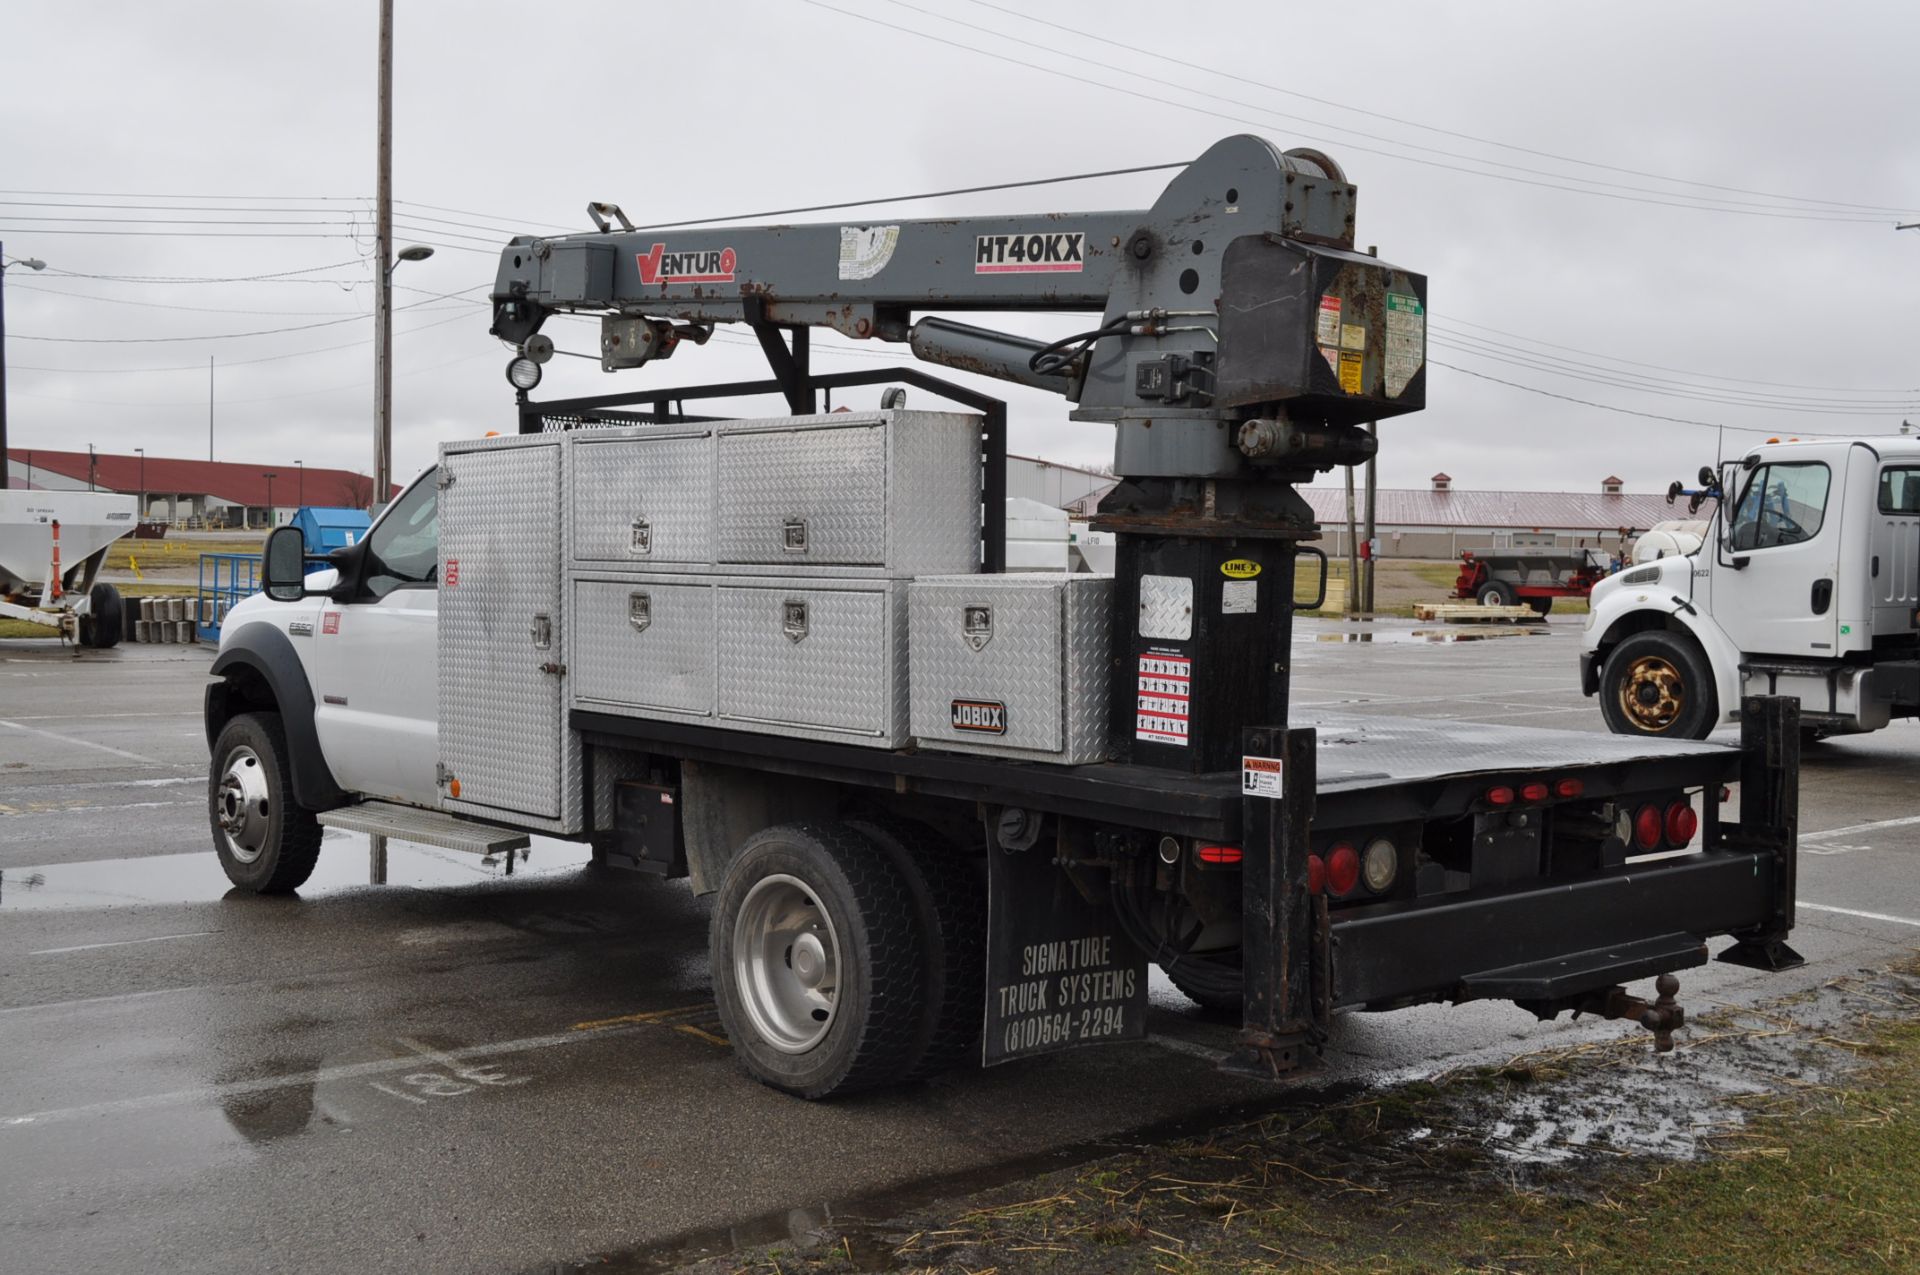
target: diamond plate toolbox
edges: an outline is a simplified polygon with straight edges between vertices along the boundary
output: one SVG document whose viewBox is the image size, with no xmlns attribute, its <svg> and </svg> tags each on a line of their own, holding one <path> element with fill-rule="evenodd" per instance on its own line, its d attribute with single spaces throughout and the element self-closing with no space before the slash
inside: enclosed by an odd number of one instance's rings
<svg viewBox="0 0 1920 1275">
<path fill-rule="evenodd" d="M 831 414 L 716 426 L 714 550 L 716 565 L 817 571 L 825 567 L 866 568 L 893 577 L 978 570 L 981 523 L 981 425 L 978 417 L 954 413 L 889 411 Z"/>
<path fill-rule="evenodd" d="M 922 748 L 1011 756 L 1067 764 L 1099 762 L 1107 756 L 1112 577 L 1055 573 L 922 577 L 909 590 L 911 729 Z"/>
<path fill-rule="evenodd" d="M 664 718 L 712 724 L 716 708 L 715 589 L 710 580 L 682 575 L 649 575 L 612 578 L 577 578 L 572 585 L 571 705 L 631 716 Z"/>
<path fill-rule="evenodd" d="M 584 564 L 624 564 L 637 568 L 705 567 L 711 561 L 713 504 L 713 428 L 655 426 L 597 431 L 572 438 L 569 478 L 574 560 Z"/>
<path fill-rule="evenodd" d="M 907 743 L 907 580 L 723 577 L 714 579 L 716 621 L 713 636 L 717 667 L 718 724 L 737 729 L 896 748 Z"/>
</svg>

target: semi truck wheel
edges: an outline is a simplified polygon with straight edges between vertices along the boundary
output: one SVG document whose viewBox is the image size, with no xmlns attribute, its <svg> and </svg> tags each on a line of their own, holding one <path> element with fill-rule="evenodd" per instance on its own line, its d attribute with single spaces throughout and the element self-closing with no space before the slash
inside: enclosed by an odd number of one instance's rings
<svg viewBox="0 0 1920 1275">
<path fill-rule="evenodd" d="M 913 894 L 917 926 L 926 943 L 926 970 L 920 1023 L 906 1080 L 920 1080 L 976 1061 L 984 1014 L 985 935 L 987 906 L 983 883 L 973 864 L 931 829 L 913 822 L 880 816 L 850 820 L 849 824 L 886 853 Z"/>
<path fill-rule="evenodd" d="M 1516 594 L 1511 586 L 1499 580 L 1490 580 L 1480 586 L 1476 594 L 1477 602 L 1483 606 L 1509 606 L 1514 604 Z"/>
<path fill-rule="evenodd" d="M 89 592 L 89 612 L 80 617 L 80 638 L 82 645 L 96 649 L 106 649 L 117 645 L 124 637 L 124 610 L 121 596 L 116 587 L 107 582 L 97 582 Z"/>
<path fill-rule="evenodd" d="M 713 912 L 710 958 L 717 1008 L 743 1067 L 764 1084 L 811 1100 L 899 1081 L 907 1071 L 920 1029 L 926 961 L 912 891 L 886 852 L 848 825 L 791 824 L 766 829 L 749 838 L 730 864 Z"/>
<path fill-rule="evenodd" d="M 1630 635 L 1609 653 L 1602 672 L 1600 694 L 1602 714 L 1611 732 L 1703 740 L 1713 729 L 1718 718 L 1715 690 L 1708 663 L 1692 641 L 1666 631 L 1649 631 Z"/>
<path fill-rule="evenodd" d="M 1189 955 L 1177 961 L 1161 961 L 1160 967 L 1174 987 L 1201 1008 L 1210 1017 L 1240 1021 L 1243 1011 L 1243 997 L 1241 992 L 1224 990 L 1221 984 L 1235 982 L 1240 978 L 1240 967 L 1237 957 L 1232 962 Z"/>
<path fill-rule="evenodd" d="M 281 893 L 295 890 L 312 875 L 323 833 L 313 813 L 294 802 L 288 749 L 278 713 L 249 713 L 236 716 L 226 724 L 215 744 L 209 782 L 210 817 L 214 845 L 225 873 L 235 886 L 258 893 Z"/>
</svg>

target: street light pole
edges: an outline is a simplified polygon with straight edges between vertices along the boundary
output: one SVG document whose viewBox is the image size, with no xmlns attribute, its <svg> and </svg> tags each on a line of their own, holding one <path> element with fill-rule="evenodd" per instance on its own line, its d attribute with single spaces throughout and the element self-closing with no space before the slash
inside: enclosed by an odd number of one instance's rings
<svg viewBox="0 0 1920 1275">
<path fill-rule="evenodd" d="M 304 466 L 302 460 L 296 458 L 295 463 L 297 471 L 297 484 L 296 505 L 304 508 Z"/>
<path fill-rule="evenodd" d="M 37 271 L 45 269 L 45 262 L 36 258 L 16 259 L 9 262 L 5 256 L 3 245 L 0 245 L 0 491 L 10 486 L 6 403 L 4 301 L 4 271 L 10 265 L 23 265 L 32 270 Z"/>
<path fill-rule="evenodd" d="M 139 507 L 136 516 L 136 523 L 146 517 L 146 493 L 144 479 L 144 471 L 145 449 L 136 447 L 135 452 L 140 456 L 139 469 L 139 484 L 140 488 Z"/>
<path fill-rule="evenodd" d="M 267 483 L 266 521 L 267 529 L 272 530 L 274 523 L 274 509 L 272 493 L 272 487 L 273 479 L 277 476 L 277 471 L 262 471 Z"/>
</svg>

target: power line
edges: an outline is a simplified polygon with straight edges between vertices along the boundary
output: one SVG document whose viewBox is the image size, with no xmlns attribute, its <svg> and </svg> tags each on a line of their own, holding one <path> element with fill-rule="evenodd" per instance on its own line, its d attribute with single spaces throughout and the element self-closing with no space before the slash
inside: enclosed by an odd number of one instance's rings
<svg viewBox="0 0 1920 1275">
<path fill-rule="evenodd" d="M 1599 162 L 1514 144 L 1351 105 L 1220 70 L 1218 66 L 1186 61 L 1163 52 L 1145 49 L 985 0 L 966 0 L 969 3 L 1070 34 L 1078 41 L 1092 41 L 1201 72 L 1212 78 L 1224 79 L 1348 112 L 1467 141 L 1560 162 L 1672 183 L 1810 205 L 1821 205 L 1882 213 L 1904 213 L 1908 209 L 1776 193 L 1683 178 Z"/>
<path fill-rule="evenodd" d="M 39 292 L 108 304 L 165 310 L 257 316 L 294 317 L 330 317 L 363 318 L 368 316 L 362 312 L 346 314 L 339 310 L 317 311 L 259 310 L 196 306 L 146 301 L 73 292 L 36 284 L 14 283 L 11 290 Z M 480 284 L 454 293 L 433 294 L 430 300 L 452 297 L 464 298 L 463 294 L 491 284 Z M 408 289 L 417 292 L 425 292 L 420 289 Z"/>
<path fill-rule="evenodd" d="M 1340 141 L 1329 145 L 1415 164 L 1518 184 L 1643 204 L 1762 218 L 1854 224 L 1878 224 L 1880 217 L 1722 207 L 1696 202 L 1680 202 L 1684 197 L 1662 199 L 1560 183 L 1589 180 L 1549 173 L 1559 181 L 1548 181 L 1479 169 Z M 824 3 L 820 0 L 803 0 L 813 7 L 984 57 L 1141 100 L 1257 128 L 1267 127 L 1258 121 L 1128 88 L 1118 83 L 1092 79 L 1040 63 L 1036 63 Z M 1144 78 L 1124 68 L 1065 53 L 1073 59 L 1092 63 L 1128 78 Z M 1263 110 L 1263 114 L 1288 119 L 1283 113 Z M 1207 96 L 1202 90 L 1182 89 Z M 1474 159 L 1475 164 L 1496 162 Z M 1337 131 L 1354 132 L 1337 126 Z"/>
<path fill-rule="evenodd" d="M 13 364 L 9 362 L 8 371 L 29 371 L 65 375 L 121 373 L 126 374 L 160 373 L 182 371 L 204 372 L 208 369 L 204 362 L 183 365 L 131 368 L 105 368 L 101 367 L 65 368 Z M 371 336 L 329 346 L 313 347 L 272 355 L 222 360 L 219 365 L 223 369 L 296 359 L 370 345 L 374 339 Z M 464 311 L 406 329 L 404 334 L 409 335 L 455 322 L 469 321 L 472 312 Z"/>
<path fill-rule="evenodd" d="M 52 235 L 77 236 L 158 237 L 192 237 L 238 239 L 353 238 L 338 232 L 279 231 L 255 234 L 241 232 L 209 231 L 72 230 L 66 229 L 5 227 L 0 229 L 0 234 L 42 236 Z"/>
<path fill-rule="evenodd" d="M 24 189 L 0 189 L 0 195 L 23 196 L 54 196 L 66 198 L 157 199 L 190 199 L 230 201 L 304 202 L 366 202 L 369 196 L 315 195 L 271 195 L 255 194 L 237 195 L 206 193 L 176 193 L 28 190 Z"/>
<path fill-rule="evenodd" d="M 87 338 L 21 335 L 14 335 L 9 338 L 15 340 L 68 344 L 145 344 L 176 343 L 247 338 L 312 330 L 371 318 L 371 314 L 356 314 L 312 323 L 243 332 L 186 336 Z M 412 309 L 430 303 L 432 299 L 395 307 L 396 311 Z"/>
<path fill-rule="evenodd" d="M 341 262 L 292 270 L 244 276 L 211 277 L 199 276 L 157 276 L 84 273 L 51 266 L 46 268 L 46 274 L 81 279 L 118 282 L 181 284 L 257 282 L 268 281 L 292 281 L 297 277 L 342 268 L 364 266 L 366 262 L 361 257 Z M 310 282 L 338 283 L 347 281 L 315 280 Z"/>
<path fill-rule="evenodd" d="M 1779 433 L 1777 429 L 1740 426 L 1691 418 L 1684 418 L 1611 405 L 1550 391 L 1449 364 L 1429 357 L 1427 364 L 1526 392 L 1600 410 L 1666 422 L 1706 428 L 1765 434 Z M 1874 433 L 1892 433 L 1888 431 L 1852 431 L 1841 433 L 1824 433 L 1815 431 L 1793 430 L 1795 434 L 1813 437 L 1849 438 Z"/>
</svg>

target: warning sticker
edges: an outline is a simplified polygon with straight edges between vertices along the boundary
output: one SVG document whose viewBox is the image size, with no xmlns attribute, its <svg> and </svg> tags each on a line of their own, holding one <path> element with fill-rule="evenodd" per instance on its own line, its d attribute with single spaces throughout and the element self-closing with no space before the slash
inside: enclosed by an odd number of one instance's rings
<svg viewBox="0 0 1920 1275">
<path fill-rule="evenodd" d="M 1282 760 L 1275 758 L 1244 756 L 1242 768 L 1242 795 L 1278 799 L 1283 796 L 1283 773 Z"/>
<path fill-rule="evenodd" d="M 1171 654 L 1150 653 L 1139 656 L 1136 709 L 1136 739 L 1187 747 L 1189 741 L 1189 711 L 1191 684 L 1191 659 Z"/>
<path fill-rule="evenodd" d="M 1424 309 L 1417 298 L 1390 292 L 1386 298 L 1384 367 L 1386 392 L 1389 397 L 1399 395 L 1424 363 L 1425 339 Z"/>
<path fill-rule="evenodd" d="M 324 612 L 322 618 L 322 635 L 337 635 L 340 630 L 340 623 L 341 615 L 337 612 Z"/>
<path fill-rule="evenodd" d="M 457 587 L 459 583 L 459 560 L 454 558 L 448 558 L 445 563 L 442 573 L 441 583 L 443 587 L 450 588 Z"/>
<path fill-rule="evenodd" d="M 1341 333 L 1341 346 L 1344 350 L 1353 351 L 1364 351 L 1366 342 L 1366 330 L 1364 326 L 1356 324 L 1342 326 Z"/>
<path fill-rule="evenodd" d="M 1320 301 L 1320 305 L 1317 324 L 1317 343 L 1322 346 L 1336 347 L 1340 344 L 1342 300 L 1335 296 L 1323 296 Z"/>
<path fill-rule="evenodd" d="M 1221 614 L 1249 614 L 1257 611 L 1258 581 L 1249 579 L 1223 582 Z"/>
<path fill-rule="evenodd" d="M 841 226 L 838 277 L 842 280 L 862 280 L 874 277 L 888 264 L 897 246 L 900 228 L 897 224 L 882 226 Z"/>
<path fill-rule="evenodd" d="M 1363 377 L 1364 355 L 1343 351 L 1339 357 L 1339 379 L 1342 392 L 1350 394 L 1358 394 L 1363 392 Z"/>
</svg>

